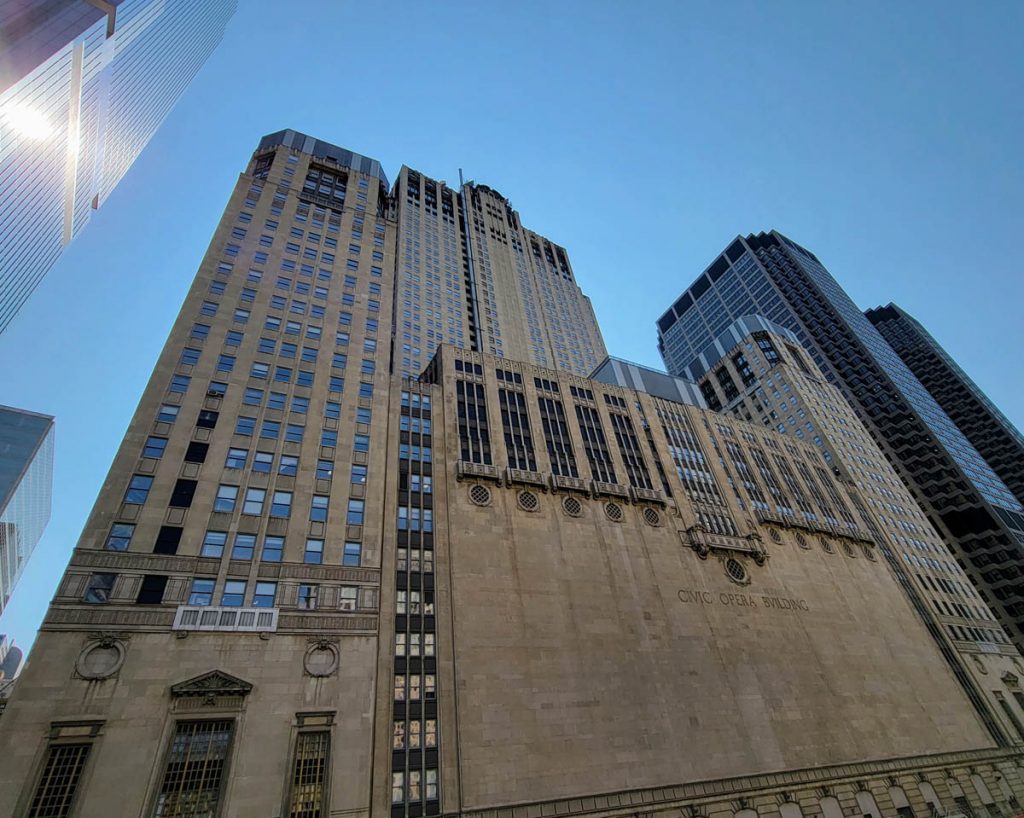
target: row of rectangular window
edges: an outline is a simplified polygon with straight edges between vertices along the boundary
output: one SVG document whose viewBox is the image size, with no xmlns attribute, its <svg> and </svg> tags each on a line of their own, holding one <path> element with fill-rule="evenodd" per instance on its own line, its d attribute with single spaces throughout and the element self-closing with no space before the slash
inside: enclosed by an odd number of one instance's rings
<svg viewBox="0 0 1024 818">
<path fill-rule="evenodd" d="M 168 393 L 186 394 L 191 384 L 191 376 L 178 374 L 173 376 L 168 387 Z M 207 388 L 207 395 L 214 397 L 224 397 L 228 390 L 228 382 L 210 381 Z M 330 392 L 344 392 L 345 378 L 338 376 L 330 376 L 328 386 Z M 299 386 L 310 387 L 313 383 L 313 373 L 300 370 L 295 382 Z M 359 398 L 372 398 L 374 389 L 372 383 L 360 382 L 358 394 Z M 177 418 L 178 409 L 165 412 L 165 416 L 157 419 L 173 422 Z M 269 408 L 285 409 L 284 403 Z M 271 396 L 285 394 L 271 392 Z M 260 390 L 256 390 L 251 392 L 254 395 Z M 162 412 L 167 407 L 161 407 Z M 247 395 L 252 390 L 247 390 Z"/>
<path fill-rule="evenodd" d="M 169 742 L 164 771 L 155 798 L 154 814 L 172 816 L 219 814 L 226 786 L 226 775 L 235 727 L 234 719 L 177 720 Z M 70 815 L 99 727 L 98 723 L 92 730 L 77 735 L 75 740 L 55 741 L 48 746 L 29 809 L 28 818 L 65 818 Z M 292 818 L 302 818 L 321 814 L 326 806 L 330 730 L 302 730 L 296 735 L 286 812 Z M 436 770 L 433 779 L 436 794 Z"/>
<path fill-rule="evenodd" d="M 105 550 L 127 551 L 134 536 L 136 527 L 133 523 L 116 522 L 112 525 L 105 544 Z M 181 538 L 182 528 L 175 526 L 162 526 L 153 549 L 153 553 L 172 555 L 177 553 Z M 222 558 L 228 539 L 228 532 L 207 530 L 201 548 L 201 557 Z M 250 560 L 254 558 L 257 542 L 256 534 L 236 533 L 231 552 L 231 559 Z M 260 559 L 264 562 L 282 562 L 285 548 L 285 536 L 264 535 Z M 309 538 L 306 543 L 303 560 L 308 564 L 322 564 L 323 540 Z M 361 546 L 359 542 L 350 541 L 343 544 L 342 565 L 359 566 L 361 562 Z M 430 564 L 425 570 L 432 571 L 433 557 L 429 552 L 423 559 Z M 352 518 L 362 519 L 362 512 L 357 506 L 352 511 Z M 421 556 L 418 552 L 413 555 L 415 563 L 420 563 Z M 403 554 L 403 561 L 409 556 Z"/>
<path fill-rule="evenodd" d="M 229 532 L 209 530 L 205 533 L 199 556 L 218 559 L 223 558 L 229 535 Z M 230 555 L 231 560 L 253 560 L 256 546 L 256 535 L 236 532 Z M 305 564 L 323 564 L 323 558 L 325 541 L 320 538 L 307 538 L 305 545 L 303 560 Z M 267 536 L 264 541 L 262 561 L 269 562 L 280 562 L 284 545 L 284 538 Z M 344 542 L 341 562 L 342 566 L 357 567 L 361 564 L 361 543 L 352 541 Z"/>
</svg>

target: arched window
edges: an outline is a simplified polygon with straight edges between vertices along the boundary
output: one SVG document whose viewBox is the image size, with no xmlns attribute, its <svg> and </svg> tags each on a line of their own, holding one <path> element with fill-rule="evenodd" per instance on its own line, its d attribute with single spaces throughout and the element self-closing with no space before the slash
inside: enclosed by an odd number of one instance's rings
<svg viewBox="0 0 1024 818">
<path fill-rule="evenodd" d="M 845 818 L 842 809 L 838 801 L 833 797 L 830 796 L 820 799 L 819 805 L 823 814 L 824 818 Z"/>
<path fill-rule="evenodd" d="M 900 786 L 891 786 L 888 792 L 898 815 L 902 818 L 915 818 L 915 814 L 907 798 L 905 791 Z"/>
<path fill-rule="evenodd" d="M 734 818 L 758 818 L 758 815 L 756 811 L 752 809 L 744 809 L 739 811 L 734 814 Z"/>
<path fill-rule="evenodd" d="M 865 818 L 882 818 L 880 811 L 872 794 L 865 790 L 861 790 L 856 793 L 856 799 L 861 812 Z"/>
<path fill-rule="evenodd" d="M 919 783 L 919 787 L 922 797 L 929 809 L 932 817 L 940 815 L 943 811 L 942 803 L 932 784 L 926 781 Z"/>
<path fill-rule="evenodd" d="M 986 784 L 980 775 L 976 774 L 971 774 L 971 781 L 982 803 L 988 806 L 995 803 L 990 791 Z"/>
<path fill-rule="evenodd" d="M 1008 782 L 1005 776 L 997 773 L 997 782 L 1004 799 L 1013 810 L 1019 809 L 1019 802 Z"/>
<path fill-rule="evenodd" d="M 792 802 L 786 802 L 780 805 L 780 810 L 781 818 L 803 818 L 803 814 L 799 804 Z"/>
</svg>

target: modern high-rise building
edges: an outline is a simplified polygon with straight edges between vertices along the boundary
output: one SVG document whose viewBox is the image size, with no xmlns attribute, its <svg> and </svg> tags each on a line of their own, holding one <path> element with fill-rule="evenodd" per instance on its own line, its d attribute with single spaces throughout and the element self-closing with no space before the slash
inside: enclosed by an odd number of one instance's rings
<svg viewBox="0 0 1024 818">
<path fill-rule="evenodd" d="M 925 328 L 915 319 L 898 306 L 891 303 L 886 306 L 867 310 L 866 316 L 958 427 L 1019 501 L 1024 502 L 1024 437 Z"/>
<path fill-rule="evenodd" d="M 23 664 L 23 653 L 6 634 L 0 634 L 0 681 L 9 681 L 14 679 L 20 671 Z"/>
<path fill-rule="evenodd" d="M 948 415 L 814 255 L 779 233 L 774 231 L 735 239 L 657 321 L 660 350 L 670 372 L 680 376 L 736 318 L 757 314 L 793 331 L 828 381 L 839 387 L 911 491 L 930 522 L 964 566 L 981 595 L 1019 650 L 1024 644 L 1024 508 Z"/>
<path fill-rule="evenodd" d="M 23 665 L 23 652 L 4 634 L 0 633 L 0 715 L 2 715 L 14 686 L 15 681 Z"/>
<path fill-rule="evenodd" d="M 220 40 L 238 0 L 122 0 L 113 3 L 76 0 L 7 4 L 0 11 L 0 304 L 0 333 L 4 330 L 70 241 L 81 231 L 134 162 Z"/>
<path fill-rule="evenodd" d="M 456 256 L 446 268 L 444 189 L 437 187 L 438 242 L 426 242 L 427 184 L 410 197 L 411 171 L 390 190 L 377 161 L 286 130 L 265 139 L 241 175 L 59 586 L 27 665 L 0 722 L 0 812 L 21 818 L 419 816 L 713 816 L 717 818 L 904 818 L 969 811 L 994 817 L 1021 808 L 1024 754 L 1018 735 L 973 704 L 878 549 L 882 524 L 857 485 L 831 472 L 816 445 L 707 409 L 697 387 L 611 361 L 600 372 L 631 378 L 626 386 L 584 376 L 586 346 L 600 343 L 597 327 L 570 327 L 570 316 L 586 314 L 566 257 L 512 223 L 488 189 L 467 184 L 448 192 Z M 758 517 L 754 481 L 738 485 L 732 466 L 767 454 L 802 485 L 804 529 Z M 490 241 L 500 222 L 523 241 L 524 265 Z M 421 373 L 408 378 L 417 338 L 432 352 Z"/>
<path fill-rule="evenodd" d="M 0 612 L 2 612 L 32 552 L 38 543 L 49 520 L 51 511 L 54 429 L 54 420 L 51 416 L 0 406 Z"/>
</svg>

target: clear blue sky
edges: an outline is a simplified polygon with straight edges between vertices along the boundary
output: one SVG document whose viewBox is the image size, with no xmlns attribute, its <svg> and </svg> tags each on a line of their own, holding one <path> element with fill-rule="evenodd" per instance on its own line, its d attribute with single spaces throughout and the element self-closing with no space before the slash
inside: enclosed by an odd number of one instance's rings
<svg viewBox="0 0 1024 818">
<path fill-rule="evenodd" d="M 603 2 L 279 2 L 243 0 L 226 37 L 135 166 L 0 340 L 0 402 L 56 415 L 57 429 L 52 521 L 0 624 L 24 646 L 32 639 L 232 188 L 261 134 L 294 128 L 381 160 L 391 178 L 402 163 L 455 183 L 459 171 L 508 195 L 528 226 L 568 247 L 580 285 L 592 297 L 610 352 L 657 366 L 654 320 L 735 235 L 775 227 L 814 251 L 863 308 L 894 300 L 921 320 L 1018 426 L 1024 425 L 1019 356 L 1024 343 L 1024 278 L 1021 274 L 1024 94 L 1019 36 L 1024 27 L 1021 3 Z"/>
</svg>

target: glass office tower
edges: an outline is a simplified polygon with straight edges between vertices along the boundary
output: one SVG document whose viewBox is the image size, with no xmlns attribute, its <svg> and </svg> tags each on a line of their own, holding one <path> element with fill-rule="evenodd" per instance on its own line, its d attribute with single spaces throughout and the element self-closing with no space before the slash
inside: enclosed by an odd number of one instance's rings
<svg viewBox="0 0 1024 818">
<path fill-rule="evenodd" d="M 866 311 L 867 317 L 1007 486 L 1020 501 L 1024 503 L 1024 437 L 1020 432 L 920 323 L 897 305 L 891 304 Z"/>
<path fill-rule="evenodd" d="M 658 320 L 659 348 L 670 372 L 691 378 L 690 365 L 734 319 L 757 313 L 795 332 L 828 380 L 841 388 L 944 539 L 952 544 L 979 590 L 1018 647 L 1024 644 L 1024 586 L 1021 582 L 1021 563 L 1024 558 L 1024 508 L 966 437 L 815 256 L 776 231 L 736 238 Z"/>
<path fill-rule="evenodd" d="M 31 553 L 38 542 L 49 520 L 51 507 L 54 421 L 52 417 L 7 407 L 0 407 L 0 613 L 5 607 Z"/>
<path fill-rule="evenodd" d="M 92 211 L 101 205 L 130 167 L 222 37 L 237 0 L 123 0 L 104 15 L 83 1 L 84 10 L 67 3 L 43 4 L 21 14 L 3 12 L 0 42 L 11 43 L 0 71 L 0 215 L 0 333 L 7 326 L 70 241 L 86 226 Z"/>
</svg>

